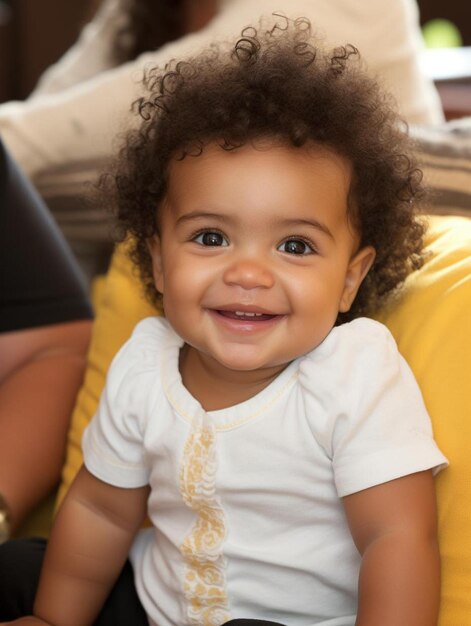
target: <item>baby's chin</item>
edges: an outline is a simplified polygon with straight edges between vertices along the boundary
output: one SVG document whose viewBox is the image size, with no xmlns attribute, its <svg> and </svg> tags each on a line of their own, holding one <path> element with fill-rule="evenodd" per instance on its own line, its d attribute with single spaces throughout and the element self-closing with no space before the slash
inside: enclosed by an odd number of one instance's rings
<svg viewBox="0 0 471 626">
<path fill-rule="evenodd" d="M 200 354 L 202 360 L 212 368 L 218 378 L 227 378 L 232 377 L 235 382 L 251 384 L 253 382 L 269 378 L 272 379 L 282 372 L 291 362 L 297 358 L 297 355 L 291 355 L 274 359 L 266 359 L 257 354 L 247 354 L 247 352 L 239 351 L 232 353 L 226 350 L 223 355 L 219 354 L 208 353 Z"/>
</svg>

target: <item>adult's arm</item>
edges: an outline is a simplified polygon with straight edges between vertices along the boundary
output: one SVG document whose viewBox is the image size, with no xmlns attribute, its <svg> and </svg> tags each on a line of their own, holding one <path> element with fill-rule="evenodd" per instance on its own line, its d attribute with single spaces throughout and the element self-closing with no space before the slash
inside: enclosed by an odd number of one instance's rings
<svg viewBox="0 0 471 626">
<path fill-rule="evenodd" d="M 0 334 L 0 491 L 10 508 L 12 531 L 16 530 L 28 514 L 53 488 L 59 480 L 65 454 L 68 426 L 77 393 L 82 381 L 92 322 L 88 320 L 80 320 Z"/>
<path fill-rule="evenodd" d="M 164 66 L 169 59 L 182 57 L 217 38 L 234 38 L 247 24 L 256 24 L 260 15 L 280 10 L 291 17 L 307 16 L 328 46 L 351 43 L 358 47 L 371 72 L 376 74 L 397 99 L 400 111 L 407 121 L 417 123 L 433 123 L 443 120 L 438 97 L 431 84 L 419 71 L 418 56 L 421 44 L 417 8 L 414 0 L 366 0 L 360 2 L 350 0 L 221 0 L 220 12 L 205 28 L 164 46 L 157 51 L 143 54 L 137 59 L 57 94 L 38 96 L 29 101 L 7 103 L 0 106 L 0 134 L 26 172 L 33 178 L 44 171 L 103 160 L 114 154 L 117 143 L 116 135 L 139 121 L 130 114 L 130 104 L 140 96 L 143 70 L 146 66 Z"/>
</svg>

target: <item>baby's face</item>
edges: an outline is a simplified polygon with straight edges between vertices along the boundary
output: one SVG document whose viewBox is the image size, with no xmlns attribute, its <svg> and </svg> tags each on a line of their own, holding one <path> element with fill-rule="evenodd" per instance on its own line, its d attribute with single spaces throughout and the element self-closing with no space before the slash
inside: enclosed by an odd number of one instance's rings
<svg viewBox="0 0 471 626">
<path fill-rule="evenodd" d="M 156 286 L 163 295 L 166 317 L 188 346 L 213 365 L 238 371 L 281 370 L 289 362 L 317 346 L 331 330 L 339 312 L 348 310 L 374 257 L 372 248 L 357 249 L 359 239 L 347 217 L 347 199 L 351 176 L 349 163 L 339 155 L 318 146 L 298 149 L 266 143 L 256 148 L 250 145 L 228 152 L 213 145 L 205 149 L 202 155 L 171 162 L 167 195 L 160 210 L 159 225 L 161 235 L 150 242 Z"/>
</svg>

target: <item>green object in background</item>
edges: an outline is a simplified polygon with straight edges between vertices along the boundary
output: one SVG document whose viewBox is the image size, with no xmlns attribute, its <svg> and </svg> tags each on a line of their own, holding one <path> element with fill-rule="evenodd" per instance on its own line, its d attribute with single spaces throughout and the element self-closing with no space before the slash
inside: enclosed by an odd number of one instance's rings
<svg viewBox="0 0 471 626">
<path fill-rule="evenodd" d="M 447 19 L 438 18 L 429 21 L 423 25 L 422 30 L 423 39 L 427 48 L 441 48 L 460 47 L 463 43 L 462 37 L 460 31 L 454 23 Z"/>
</svg>

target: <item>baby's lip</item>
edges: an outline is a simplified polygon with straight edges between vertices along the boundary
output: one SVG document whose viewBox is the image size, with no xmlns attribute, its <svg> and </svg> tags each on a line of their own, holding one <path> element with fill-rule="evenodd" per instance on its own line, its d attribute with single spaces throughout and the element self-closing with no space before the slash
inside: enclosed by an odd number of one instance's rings
<svg viewBox="0 0 471 626">
<path fill-rule="evenodd" d="M 222 313 L 222 314 L 227 313 L 245 315 L 249 317 L 263 316 L 275 316 L 279 314 L 266 308 L 260 306 L 254 305 L 247 305 L 236 303 L 232 304 L 212 307 L 210 308 L 215 311 Z"/>
<path fill-rule="evenodd" d="M 221 316 L 236 320 L 253 321 L 265 321 L 279 316 L 280 314 L 274 312 L 262 307 L 250 305 L 252 306 L 237 304 L 230 305 L 218 306 L 211 309 L 212 310 Z"/>
</svg>

